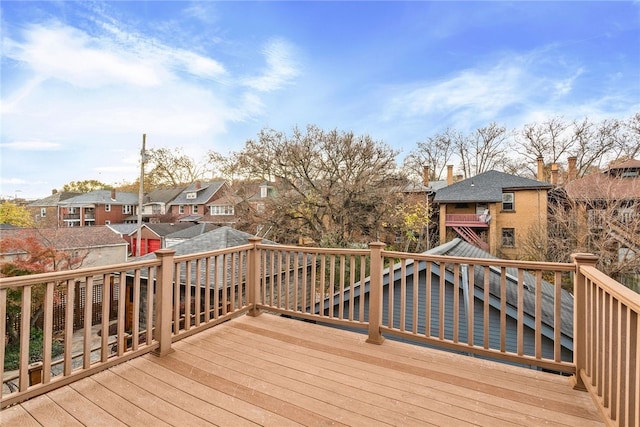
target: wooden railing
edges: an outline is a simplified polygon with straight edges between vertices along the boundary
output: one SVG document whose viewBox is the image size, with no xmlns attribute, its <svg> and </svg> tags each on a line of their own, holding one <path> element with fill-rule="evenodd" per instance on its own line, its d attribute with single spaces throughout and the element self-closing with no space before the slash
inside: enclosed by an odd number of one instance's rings
<svg viewBox="0 0 640 427">
<path fill-rule="evenodd" d="M 488 222 L 489 218 L 487 215 L 477 214 L 447 214 L 445 218 L 447 225 L 454 224 L 470 224 L 488 226 Z"/>
<path fill-rule="evenodd" d="M 592 393 L 605 418 L 618 425 L 638 425 L 640 358 L 638 315 L 640 308 L 640 297 L 595 269 L 593 257 L 577 255 L 573 263 L 538 263 L 492 259 L 475 259 L 385 251 L 383 243 L 373 243 L 366 249 L 337 249 L 266 245 L 255 237 L 243 246 L 185 256 L 175 256 L 173 250 L 157 250 L 155 259 L 95 268 L 0 279 L 0 319 L 16 308 L 21 311 L 19 368 L 11 373 L 3 372 L 2 407 L 33 397 L 129 359 L 153 351 L 158 357 L 170 353 L 173 342 L 242 314 L 254 316 L 267 312 L 355 329 L 368 334 L 367 342 L 382 343 L 386 336 L 521 365 L 574 374 L 576 385 Z M 61 290 L 63 297 L 73 302 L 75 285 L 80 280 L 90 298 L 94 283 L 112 281 L 119 293 L 117 315 L 110 318 L 108 304 L 103 305 L 102 323 L 93 329 L 101 332 L 97 339 L 90 324 L 92 304 L 85 305 L 84 329 L 73 331 L 74 304 L 67 302 L 65 328 L 60 338 L 53 332 L 51 320 L 55 289 Z M 30 310 L 37 301 L 43 305 L 44 335 L 38 378 L 29 359 Z M 52 344 L 59 339 L 65 350 L 59 360 L 51 357 Z M 6 322 L 0 322 L 0 333 L 7 334 Z M 575 287 L 575 296 L 562 289 Z M 0 359 L 5 360 L 5 346 L 1 347 Z"/>
<path fill-rule="evenodd" d="M 609 420 L 611 425 L 626 426 L 640 426 L 640 295 L 618 283 L 595 268 L 597 257 L 587 254 L 574 254 L 573 258 L 578 266 L 575 283 L 576 302 L 575 307 L 576 330 L 574 339 L 576 368 L 575 387 L 588 390 L 593 397 L 605 419 Z"/>
</svg>

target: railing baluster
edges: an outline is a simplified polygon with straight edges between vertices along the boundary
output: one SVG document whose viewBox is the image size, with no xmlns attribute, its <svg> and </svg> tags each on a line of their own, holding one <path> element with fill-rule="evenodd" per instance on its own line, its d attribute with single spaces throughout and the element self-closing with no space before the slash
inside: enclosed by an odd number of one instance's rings
<svg viewBox="0 0 640 427">
<path fill-rule="evenodd" d="M 490 325 L 489 323 L 490 305 L 489 307 L 490 295 L 490 271 L 489 266 L 484 266 L 483 271 L 483 286 L 484 290 L 483 307 L 483 348 L 487 350 L 490 346 L 489 338 L 490 340 L 489 329 Z"/>
<path fill-rule="evenodd" d="M 46 283 L 46 286 L 44 303 L 43 336 L 42 372 L 42 383 L 46 384 L 50 382 L 51 376 L 52 349 L 53 331 L 53 317 L 54 291 L 55 283 L 50 281 Z"/>
<path fill-rule="evenodd" d="M 7 319 L 7 289 L 0 289 L 0 319 Z M 0 363 L 0 378 L 4 379 L 4 371 L 5 349 L 5 345 L 0 345 L 0 360 L 3 363 Z M 7 324 L 6 320 L 4 321 L 0 321 L 0 337 L 4 340 L 7 335 L 6 324 Z M 4 392 L 4 382 L 0 384 L 0 400 L 3 396 Z"/>
<path fill-rule="evenodd" d="M 502 266 L 500 269 L 500 324 L 499 328 L 500 336 L 500 351 L 505 353 L 506 349 L 506 308 L 507 304 L 506 289 L 506 267 Z M 539 329 L 535 332 L 539 333 Z"/>
<path fill-rule="evenodd" d="M 420 295 L 419 278 L 419 271 L 418 273 L 419 265 L 419 260 L 413 260 L 413 275 L 412 288 L 413 292 L 412 311 L 412 334 L 418 334 L 418 329 L 419 299 Z"/>
<path fill-rule="evenodd" d="M 195 304 L 194 308 L 195 322 L 196 327 L 200 326 L 201 322 L 201 313 L 202 315 L 201 305 L 202 279 L 202 275 L 201 271 L 202 265 L 202 259 L 198 258 L 195 263 Z"/>
<path fill-rule="evenodd" d="M 439 317 L 439 330 L 438 337 L 440 340 L 444 340 L 445 320 L 445 306 L 446 301 L 445 297 L 446 291 L 445 287 L 446 269 L 446 262 L 440 262 L 439 267 L 440 276 L 439 279 L 439 305 L 438 309 Z"/>
<path fill-rule="evenodd" d="M 456 263 L 453 265 L 454 269 L 453 298 L 453 335 L 452 339 L 454 343 L 459 343 L 459 320 L 460 312 L 459 308 L 460 302 L 460 296 L 459 296 L 461 288 L 460 285 L 460 265 Z"/>
<path fill-rule="evenodd" d="M 519 268 L 518 271 L 517 298 L 517 323 L 516 327 L 517 341 L 517 348 L 516 353 L 521 357 L 524 353 L 524 291 L 524 270 Z"/>
<path fill-rule="evenodd" d="M 30 327 L 31 305 L 32 285 L 22 287 L 21 316 L 20 343 L 19 364 L 19 388 L 20 392 L 26 391 L 29 386 L 28 368 L 29 362 Z"/>
<path fill-rule="evenodd" d="M 110 312 L 111 290 L 111 278 L 109 274 L 105 273 L 102 276 L 103 287 L 102 298 L 102 312 L 101 333 L 100 362 L 106 362 L 109 356 L 108 351 L 108 338 L 109 334 Z"/>
<path fill-rule="evenodd" d="M 537 270 L 535 277 L 535 355 L 536 359 L 540 359 L 542 356 L 542 270 Z"/>
<path fill-rule="evenodd" d="M 131 347 L 134 352 L 138 349 L 139 337 L 140 311 L 141 277 L 141 273 L 139 268 L 134 271 L 133 290 L 133 301 L 132 318 L 131 333 L 132 343 Z"/>
<path fill-rule="evenodd" d="M 555 272 L 554 279 L 554 320 L 553 324 L 554 338 L 554 361 L 559 362 L 561 361 L 562 343 L 561 339 L 562 329 L 562 298 L 561 294 L 562 288 L 562 276 L 561 272 Z"/>
<path fill-rule="evenodd" d="M 64 376 L 68 376 L 71 375 L 72 369 L 72 349 L 73 333 L 74 321 L 75 291 L 75 284 L 70 278 L 66 283 L 65 319 L 64 344 Z"/>
<path fill-rule="evenodd" d="M 406 316 L 407 300 L 406 296 L 407 292 L 406 273 L 406 259 L 401 259 L 400 263 L 401 265 L 400 290 L 400 304 L 399 311 L 399 328 L 402 332 L 406 330 Z M 393 327 L 393 324 L 390 325 Z"/>
<path fill-rule="evenodd" d="M 93 294 L 93 276 L 86 276 L 85 279 L 84 317 L 83 346 L 83 369 L 88 369 L 91 364 L 91 344 L 92 316 Z"/>
</svg>

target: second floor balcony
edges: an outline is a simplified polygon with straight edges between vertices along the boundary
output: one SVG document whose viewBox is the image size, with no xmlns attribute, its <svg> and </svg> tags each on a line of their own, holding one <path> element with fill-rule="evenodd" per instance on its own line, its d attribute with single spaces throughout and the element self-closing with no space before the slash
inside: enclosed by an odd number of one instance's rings
<svg viewBox="0 0 640 427">
<path fill-rule="evenodd" d="M 488 214 L 447 214 L 445 218 L 446 226 L 451 226 L 480 227 L 489 227 L 490 217 Z"/>
<path fill-rule="evenodd" d="M 89 269 L 0 279 L 0 315 L 16 320 L 0 326 L 6 336 L 16 326 L 19 339 L 16 368 L 3 371 L 3 423 L 22 425 L 55 415 L 61 423 L 108 424 L 329 425 L 639 425 L 640 390 L 639 297 L 595 269 L 595 257 L 577 253 L 572 264 L 540 263 L 413 254 L 387 251 L 377 242 L 365 251 L 267 245 L 254 238 L 245 246 L 185 256 L 174 256 L 170 250 L 157 251 L 155 259 Z M 34 363 L 30 355 L 32 308 L 42 312 L 41 360 Z M 76 311 L 81 309 L 84 324 L 77 329 Z M 83 284 L 84 294 L 75 294 L 78 282 Z M 569 297 L 562 287 L 574 289 Z"/>
</svg>

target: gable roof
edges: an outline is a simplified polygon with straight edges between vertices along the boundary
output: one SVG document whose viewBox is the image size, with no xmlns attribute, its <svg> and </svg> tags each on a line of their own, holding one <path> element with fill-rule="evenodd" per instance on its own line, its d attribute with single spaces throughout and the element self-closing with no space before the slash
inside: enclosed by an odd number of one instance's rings
<svg viewBox="0 0 640 427">
<path fill-rule="evenodd" d="M 152 190 L 151 192 L 145 195 L 143 203 L 146 204 L 159 204 L 163 203 L 165 204 L 170 202 L 173 200 L 185 190 L 185 187 L 178 187 L 174 188 L 160 188 Z"/>
<path fill-rule="evenodd" d="M 168 204 L 172 206 L 175 205 L 190 205 L 203 204 L 209 201 L 222 187 L 226 185 L 226 181 L 218 181 L 214 182 L 196 183 L 191 184 L 185 189 L 172 201 Z M 187 198 L 187 195 L 195 192 L 196 196 L 195 198 Z"/>
<path fill-rule="evenodd" d="M 59 202 L 59 205 L 72 207 L 83 206 L 91 204 L 100 205 L 110 204 L 115 205 L 136 205 L 138 202 L 138 193 L 133 193 L 109 190 L 96 190 L 91 192 L 82 194 Z M 115 198 L 111 197 L 115 194 Z"/>
<path fill-rule="evenodd" d="M 445 203 L 480 202 L 498 202 L 502 201 L 502 193 L 506 190 L 514 190 L 537 189 L 544 190 L 552 188 L 550 184 L 497 171 L 491 170 L 442 188 L 437 191 L 434 202 Z"/>
</svg>

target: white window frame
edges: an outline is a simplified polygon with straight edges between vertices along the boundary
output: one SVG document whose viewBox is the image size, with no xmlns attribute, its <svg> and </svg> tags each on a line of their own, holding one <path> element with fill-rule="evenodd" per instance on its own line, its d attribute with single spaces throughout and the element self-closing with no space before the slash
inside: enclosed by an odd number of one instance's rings
<svg viewBox="0 0 640 427">
<path fill-rule="evenodd" d="M 191 210 L 192 214 L 198 214 L 199 212 L 198 213 L 199 209 L 199 206 L 197 205 L 192 205 Z"/>
<path fill-rule="evenodd" d="M 506 193 L 502 193 L 502 211 L 515 211 L 515 193 L 511 192 L 504 192 Z M 510 208 L 508 207 L 510 204 Z"/>
<path fill-rule="evenodd" d="M 501 233 L 502 247 L 506 247 L 511 248 L 515 247 L 515 245 L 516 233 L 515 228 L 502 228 Z M 505 233 L 509 232 L 511 236 L 506 236 Z"/>
<path fill-rule="evenodd" d="M 45 218 L 47 216 L 46 213 L 46 208 L 41 208 L 40 212 L 40 216 L 41 218 Z"/>
<path fill-rule="evenodd" d="M 110 212 L 111 210 L 111 204 L 105 204 L 105 212 Z"/>
<path fill-rule="evenodd" d="M 183 205 L 179 205 L 178 208 L 178 213 L 180 214 L 184 214 L 185 210 L 185 206 Z"/>
</svg>

